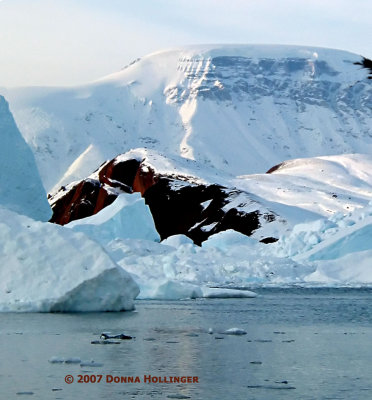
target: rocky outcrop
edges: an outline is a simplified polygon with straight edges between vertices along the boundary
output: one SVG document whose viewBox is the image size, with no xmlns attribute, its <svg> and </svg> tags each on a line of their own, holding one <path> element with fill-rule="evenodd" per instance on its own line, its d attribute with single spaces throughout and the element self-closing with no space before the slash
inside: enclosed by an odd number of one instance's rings
<svg viewBox="0 0 372 400">
<path fill-rule="evenodd" d="M 175 234 L 184 234 L 191 238 L 196 244 L 200 244 L 213 234 L 229 229 L 233 229 L 247 235 L 251 235 L 254 230 L 258 229 L 261 225 L 259 216 L 262 214 L 257 210 L 252 212 L 242 212 L 233 207 L 229 207 L 229 200 L 234 191 L 218 185 L 186 184 L 175 179 L 167 177 L 160 177 L 158 182 L 145 192 L 144 197 L 153 215 L 156 227 L 162 239 Z"/>
<path fill-rule="evenodd" d="M 61 188 L 55 195 L 50 197 L 53 214 L 51 221 L 63 225 L 71 221 L 93 215 L 113 202 L 118 195 L 123 192 L 140 192 L 152 213 L 157 231 L 162 239 L 177 234 L 184 234 L 191 238 L 196 244 L 200 244 L 213 234 L 229 229 L 233 229 L 249 236 L 264 224 L 269 223 L 276 220 L 277 216 L 258 203 L 252 200 L 249 194 L 233 188 L 228 188 L 215 184 L 202 184 L 189 177 L 180 175 L 169 175 L 157 173 L 145 160 L 127 159 L 120 156 L 105 163 L 89 178 L 77 183 Z"/>
<path fill-rule="evenodd" d="M 283 162 L 281 163 L 276 165 L 272 167 L 268 170 L 267 169 L 266 174 L 270 174 L 276 171 L 284 166 L 286 164 Z"/>
<path fill-rule="evenodd" d="M 101 182 L 91 179 L 86 179 L 71 187 L 61 187 L 58 193 L 58 200 L 50 196 L 50 200 L 54 201 L 52 204 L 53 215 L 50 221 L 55 222 L 59 224 L 64 225 L 71 221 L 87 217 L 97 213 L 103 208 L 111 204 L 118 195 L 109 192 L 99 183 Z"/>
<path fill-rule="evenodd" d="M 364 68 L 369 69 L 369 74 L 368 79 L 372 79 L 372 60 L 364 57 L 363 56 L 362 61 L 353 63 L 356 65 L 360 65 Z"/>
</svg>

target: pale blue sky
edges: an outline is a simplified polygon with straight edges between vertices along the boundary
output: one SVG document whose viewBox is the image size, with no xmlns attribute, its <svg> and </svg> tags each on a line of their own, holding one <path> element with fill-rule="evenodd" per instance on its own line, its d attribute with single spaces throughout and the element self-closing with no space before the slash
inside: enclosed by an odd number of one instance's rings
<svg viewBox="0 0 372 400">
<path fill-rule="evenodd" d="M 372 35 L 372 1 L 366 0 L 131 0 L 0 0 L 0 86 L 29 85 L 68 85 L 88 82 L 118 70 L 136 58 L 158 50 L 188 44 L 213 43 L 257 43 L 311 45 L 348 50 L 372 58 L 372 47 L 370 39 Z"/>
</svg>

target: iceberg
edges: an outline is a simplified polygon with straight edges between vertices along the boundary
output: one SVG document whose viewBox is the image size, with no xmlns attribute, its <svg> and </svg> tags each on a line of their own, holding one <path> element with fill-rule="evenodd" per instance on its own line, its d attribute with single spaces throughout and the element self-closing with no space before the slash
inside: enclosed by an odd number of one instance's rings
<svg viewBox="0 0 372 400">
<path fill-rule="evenodd" d="M 134 300 L 139 293 L 139 288 L 130 275 L 116 264 L 102 248 L 95 242 L 86 237 L 83 233 L 76 233 L 66 228 L 53 224 L 36 221 L 0 207 L 0 235 L 2 242 L 0 249 L 0 311 L 7 312 L 72 312 L 132 310 L 134 306 Z"/>
<path fill-rule="evenodd" d="M 1 141 L 0 152 L 0 205 L 12 210 L 20 214 L 23 214 L 35 219 L 45 221 L 49 220 L 52 214 L 42 182 L 36 165 L 34 156 L 17 127 L 9 108 L 8 104 L 4 98 L 0 95 L 0 137 Z"/>
<path fill-rule="evenodd" d="M 193 299 L 203 297 L 203 292 L 199 286 L 183 282 L 172 281 L 168 281 L 163 284 L 159 286 L 156 292 L 154 297 L 158 299 L 167 300 Z"/>
<path fill-rule="evenodd" d="M 102 244 L 107 243 L 118 238 L 141 239 L 160 242 L 160 237 L 156 230 L 154 222 L 150 211 L 144 200 L 139 193 L 130 194 L 122 193 L 117 197 L 113 203 L 96 214 L 92 216 L 70 222 L 65 226 L 76 231 L 84 232 L 88 236 L 93 239 Z"/>
</svg>

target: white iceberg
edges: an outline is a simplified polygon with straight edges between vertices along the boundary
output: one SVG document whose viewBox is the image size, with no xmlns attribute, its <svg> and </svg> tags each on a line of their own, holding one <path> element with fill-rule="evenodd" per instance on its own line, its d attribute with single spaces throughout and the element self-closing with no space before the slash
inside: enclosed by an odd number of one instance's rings
<svg viewBox="0 0 372 400">
<path fill-rule="evenodd" d="M 0 207 L 0 235 L 2 242 L 0 249 L 0 311 L 37 312 L 65 312 L 110 311 L 130 310 L 134 308 L 133 301 L 139 293 L 139 288 L 129 274 L 119 267 L 115 263 L 101 247 L 81 233 L 76 233 L 63 227 L 53 224 L 38 222 Z"/>
<path fill-rule="evenodd" d="M 167 281 L 158 287 L 154 297 L 158 299 L 167 300 L 192 299 L 203 297 L 203 293 L 200 287 L 196 285 L 190 284 L 185 282 L 173 281 Z"/>
<path fill-rule="evenodd" d="M 4 98 L 0 95 L 0 136 L 1 140 L 0 153 L 0 205 L 5 207 L 18 213 L 23 214 L 35 219 L 46 221 L 51 217 L 51 209 L 47 200 L 47 196 L 42 184 L 36 165 L 33 153 L 26 143 L 18 129 L 11 114 L 7 103 Z"/>
<path fill-rule="evenodd" d="M 107 243 L 117 238 L 144 239 L 151 241 L 160 241 L 160 237 L 156 230 L 151 213 L 140 193 L 129 194 L 123 193 L 118 196 L 113 203 L 96 214 L 92 216 L 70 222 L 65 226 L 77 231 L 84 232 L 86 235 L 102 244 Z"/>
<path fill-rule="evenodd" d="M 257 293 L 247 290 L 241 290 L 225 288 L 219 288 L 203 287 L 202 290 L 204 299 L 205 298 L 221 298 L 225 299 L 232 298 L 252 298 L 257 297 Z"/>
<path fill-rule="evenodd" d="M 244 330 L 239 328 L 233 327 L 235 328 L 231 328 L 223 332 L 224 334 L 229 335 L 235 335 L 240 336 L 245 335 L 248 333 Z"/>
</svg>

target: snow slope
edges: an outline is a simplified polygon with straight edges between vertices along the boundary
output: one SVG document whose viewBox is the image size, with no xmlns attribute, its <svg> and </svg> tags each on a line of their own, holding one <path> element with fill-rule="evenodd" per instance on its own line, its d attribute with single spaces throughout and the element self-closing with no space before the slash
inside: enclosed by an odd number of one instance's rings
<svg viewBox="0 0 372 400">
<path fill-rule="evenodd" d="M 346 153 L 372 153 L 372 136 L 370 130 L 372 119 L 371 80 L 367 79 L 368 71 L 355 63 L 362 61 L 360 56 L 342 51 L 311 47 L 247 45 L 234 46 L 199 46 L 156 53 L 143 58 L 117 73 L 89 85 L 71 88 L 39 88 L 13 89 L 6 92 L 18 126 L 33 151 L 47 191 L 54 191 L 61 185 L 88 176 L 100 163 L 132 148 L 147 147 L 169 156 L 176 155 L 195 160 L 201 164 L 235 176 L 265 171 L 286 159 Z"/>
<path fill-rule="evenodd" d="M 1 205 L 21 214 L 23 214 L 35 219 L 46 221 L 50 218 L 52 213 L 35 163 L 34 155 L 20 133 L 9 110 L 8 104 L 4 98 L 0 95 L 0 138 L 1 142 L 0 149 L 0 205 Z"/>
<path fill-rule="evenodd" d="M 231 181 L 238 188 L 254 194 L 261 203 L 288 221 L 291 225 L 302 222 L 331 216 L 336 213 L 348 213 L 356 209 L 367 206 L 372 197 L 372 156 L 360 154 L 346 154 L 342 155 L 327 156 L 289 160 L 280 164 L 278 168 L 269 174 L 241 175 Z"/>
</svg>

